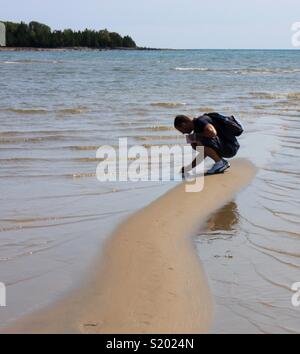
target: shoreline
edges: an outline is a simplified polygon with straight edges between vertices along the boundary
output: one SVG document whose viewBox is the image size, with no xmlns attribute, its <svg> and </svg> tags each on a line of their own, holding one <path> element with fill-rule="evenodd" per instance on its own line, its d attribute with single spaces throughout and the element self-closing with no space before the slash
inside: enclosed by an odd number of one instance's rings
<svg viewBox="0 0 300 354">
<path fill-rule="evenodd" d="M 76 51 L 80 51 L 78 52 L 87 51 L 112 51 L 116 50 L 127 51 L 160 51 L 175 50 L 173 49 L 167 49 L 139 47 L 133 48 L 120 47 L 112 48 L 100 48 L 78 47 L 73 47 L 51 48 L 44 48 L 38 47 L 40 48 L 30 47 L 0 47 L 0 52 L 22 52 L 26 51 L 33 52 L 55 52 Z"/>
<path fill-rule="evenodd" d="M 247 160 L 234 160 L 231 169 L 227 174 L 205 178 L 205 189 L 199 193 L 186 193 L 184 182 L 133 216 L 118 228 L 108 242 L 103 255 L 93 268 L 91 278 L 83 283 L 81 288 L 52 306 L 17 322 L 4 331 L 8 333 L 173 333 L 205 333 L 209 331 L 213 316 L 213 301 L 205 274 L 193 246 L 191 239 L 201 224 L 205 222 L 210 215 L 229 201 L 254 178 L 257 169 Z"/>
</svg>

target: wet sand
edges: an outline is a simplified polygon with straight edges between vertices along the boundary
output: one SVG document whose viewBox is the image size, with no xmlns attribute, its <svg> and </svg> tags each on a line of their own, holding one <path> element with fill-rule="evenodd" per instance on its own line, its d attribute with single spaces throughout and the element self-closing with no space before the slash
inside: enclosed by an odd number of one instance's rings
<svg viewBox="0 0 300 354">
<path fill-rule="evenodd" d="M 213 301 L 205 274 L 193 246 L 192 237 L 201 224 L 205 222 L 209 216 L 230 201 L 242 189 L 249 184 L 255 175 L 257 169 L 247 160 L 235 160 L 229 172 L 223 175 L 206 177 L 204 190 L 199 193 L 186 193 L 185 184 L 180 185 L 132 217 L 117 229 L 108 242 L 103 254 L 93 268 L 91 277 L 77 290 L 55 305 L 20 321 L 5 331 L 9 333 L 183 333 L 204 333 L 210 330 L 213 317 Z"/>
</svg>

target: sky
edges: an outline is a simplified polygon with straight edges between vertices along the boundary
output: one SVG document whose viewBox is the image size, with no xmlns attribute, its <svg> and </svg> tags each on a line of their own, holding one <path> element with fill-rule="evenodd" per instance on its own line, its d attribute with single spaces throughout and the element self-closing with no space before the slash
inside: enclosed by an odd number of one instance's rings
<svg viewBox="0 0 300 354">
<path fill-rule="evenodd" d="M 0 19 L 4 21 L 29 22 L 33 20 L 47 24 L 53 29 L 71 28 L 77 30 L 88 28 L 97 30 L 105 28 L 111 31 L 116 31 L 123 35 L 130 35 L 136 42 L 140 46 L 159 48 L 190 49 L 269 49 L 292 48 L 291 39 L 293 33 L 291 29 L 293 23 L 300 22 L 300 0 L 83 0 L 0 0 Z"/>
</svg>

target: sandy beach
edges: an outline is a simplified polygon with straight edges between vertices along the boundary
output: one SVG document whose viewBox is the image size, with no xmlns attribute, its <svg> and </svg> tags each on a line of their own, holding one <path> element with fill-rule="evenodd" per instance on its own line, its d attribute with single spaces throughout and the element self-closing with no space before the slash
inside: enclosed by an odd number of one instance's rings
<svg viewBox="0 0 300 354">
<path fill-rule="evenodd" d="M 30 316 L 10 327 L 5 332 L 14 333 L 204 333 L 209 331 L 213 317 L 214 300 L 209 288 L 205 273 L 193 248 L 192 237 L 201 224 L 205 222 L 210 215 L 228 202 L 255 177 L 256 170 L 252 163 L 245 160 L 235 160 L 231 171 L 223 175 L 206 177 L 204 190 L 199 193 L 186 193 L 185 184 L 183 183 L 131 217 L 117 229 L 108 242 L 103 253 L 95 264 L 90 279 L 83 284 L 81 288 L 70 294 L 63 300 L 47 309 Z"/>
</svg>

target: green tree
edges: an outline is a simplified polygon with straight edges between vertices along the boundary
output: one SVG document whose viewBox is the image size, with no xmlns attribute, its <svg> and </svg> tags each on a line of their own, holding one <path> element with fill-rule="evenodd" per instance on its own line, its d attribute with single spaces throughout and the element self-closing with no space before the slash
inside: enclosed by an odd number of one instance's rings
<svg viewBox="0 0 300 354">
<path fill-rule="evenodd" d="M 107 48 L 111 47 L 111 40 L 109 31 L 106 28 L 105 30 L 101 30 L 99 33 L 99 44 L 101 48 Z"/>
<path fill-rule="evenodd" d="M 63 38 L 64 46 L 67 47 L 74 47 L 75 44 L 74 33 L 71 29 L 67 29 L 63 31 Z"/>
<path fill-rule="evenodd" d="M 31 41 L 31 46 L 36 47 L 49 47 L 51 43 L 51 38 L 52 36 L 51 29 L 49 26 L 42 24 L 38 22 L 32 21 L 29 25 L 29 29 Z"/>
<path fill-rule="evenodd" d="M 136 45 L 132 38 L 128 36 L 123 37 L 119 34 L 115 32 L 110 32 L 106 29 L 98 31 L 94 31 L 87 29 L 77 32 L 70 29 L 66 29 L 63 31 L 52 31 L 50 27 L 44 24 L 32 20 L 28 25 L 22 22 L 21 23 L 5 22 L 6 28 L 6 34 L 7 46 L 12 47 L 40 47 L 49 48 L 72 47 L 106 48 L 116 48 L 121 47 L 132 48 L 136 48 Z"/>
<path fill-rule="evenodd" d="M 125 36 L 123 39 L 123 47 L 128 48 L 136 48 L 136 44 L 130 36 Z"/>
<path fill-rule="evenodd" d="M 116 32 L 112 32 L 111 34 L 110 32 L 111 43 L 111 47 L 113 48 L 122 47 L 123 45 L 123 40 L 122 36 L 121 36 L 117 33 Z"/>
</svg>

